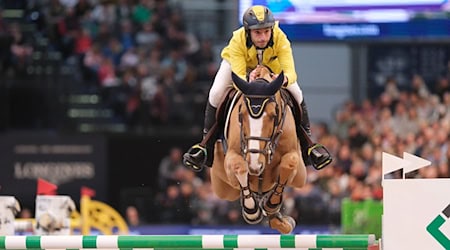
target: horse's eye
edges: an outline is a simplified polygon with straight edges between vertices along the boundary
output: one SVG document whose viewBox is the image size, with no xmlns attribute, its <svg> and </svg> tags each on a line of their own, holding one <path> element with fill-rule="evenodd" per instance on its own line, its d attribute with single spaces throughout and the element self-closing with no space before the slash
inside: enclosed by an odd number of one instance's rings
<svg viewBox="0 0 450 250">
<path fill-rule="evenodd" d="M 277 120 L 278 118 L 276 114 L 274 114 L 272 120 Z"/>
<path fill-rule="evenodd" d="M 268 114 L 268 117 L 272 122 L 275 118 L 276 120 L 276 113 L 275 112 L 271 112 Z"/>
</svg>

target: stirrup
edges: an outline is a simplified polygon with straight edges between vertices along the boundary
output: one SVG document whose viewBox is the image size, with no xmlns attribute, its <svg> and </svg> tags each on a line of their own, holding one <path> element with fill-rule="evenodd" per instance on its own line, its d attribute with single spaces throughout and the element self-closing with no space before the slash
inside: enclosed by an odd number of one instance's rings
<svg viewBox="0 0 450 250">
<path fill-rule="evenodd" d="M 308 148 L 308 152 L 307 152 L 313 167 L 317 170 L 321 170 L 332 162 L 332 158 L 328 150 L 322 145 L 317 143 Z"/>
<path fill-rule="evenodd" d="M 191 169 L 196 172 L 200 172 L 204 167 L 206 163 L 207 159 L 207 151 L 205 147 L 199 144 L 194 144 L 183 156 L 183 164 L 187 167 Z M 198 151 L 196 152 L 193 151 Z"/>
</svg>

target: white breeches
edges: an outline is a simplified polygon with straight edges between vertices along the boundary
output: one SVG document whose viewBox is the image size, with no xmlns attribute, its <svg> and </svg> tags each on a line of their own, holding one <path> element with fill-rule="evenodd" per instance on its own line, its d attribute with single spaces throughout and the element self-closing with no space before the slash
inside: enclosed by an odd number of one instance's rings
<svg viewBox="0 0 450 250">
<path fill-rule="evenodd" d="M 211 105 L 216 108 L 218 107 L 223 96 L 228 88 L 232 88 L 233 86 L 231 76 L 231 66 L 227 61 L 223 60 L 222 61 L 214 79 L 213 83 L 210 89 L 209 94 L 208 100 Z"/>
<path fill-rule="evenodd" d="M 291 93 L 299 106 L 303 101 L 303 94 L 301 89 L 298 83 L 296 82 L 289 85 L 288 85 L 286 89 Z"/>
</svg>

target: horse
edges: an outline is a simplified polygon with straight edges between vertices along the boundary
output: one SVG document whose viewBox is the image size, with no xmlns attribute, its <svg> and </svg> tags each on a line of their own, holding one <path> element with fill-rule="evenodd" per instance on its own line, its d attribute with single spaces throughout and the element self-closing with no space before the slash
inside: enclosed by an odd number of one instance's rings
<svg viewBox="0 0 450 250">
<path fill-rule="evenodd" d="M 297 138 L 294 116 L 290 106 L 287 92 L 282 87 L 284 80 L 283 71 L 274 80 L 269 69 L 259 65 L 256 69 L 258 77 L 249 83 L 232 72 L 232 79 L 238 91 L 232 100 L 225 121 L 222 140 L 216 140 L 214 159 L 210 174 L 213 192 L 220 198 L 231 202 L 240 199 L 243 219 L 250 224 L 258 224 L 266 217 L 271 228 L 277 230 L 282 234 L 290 234 L 296 226 L 295 220 L 291 217 L 280 213 L 283 202 L 283 192 L 286 187 L 301 188 L 306 184 L 306 168 L 302 158 L 300 144 Z"/>
</svg>

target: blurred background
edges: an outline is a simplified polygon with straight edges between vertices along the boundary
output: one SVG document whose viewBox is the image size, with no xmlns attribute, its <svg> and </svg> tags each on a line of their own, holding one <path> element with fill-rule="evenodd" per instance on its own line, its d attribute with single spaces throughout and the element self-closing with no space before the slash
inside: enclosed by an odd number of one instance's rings
<svg viewBox="0 0 450 250">
<path fill-rule="evenodd" d="M 131 226 L 167 224 L 180 225 L 244 225 L 239 204 L 220 201 L 211 191 L 208 169 L 196 174 L 181 166 L 181 155 L 193 144 L 201 139 L 204 109 L 210 85 L 220 62 L 220 52 L 240 23 L 242 12 L 250 5 L 263 4 L 271 8 L 292 43 L 299 81 L 309 108 L 314 140 L 326 145 L 333 155 L 334 162 L 324 170 L 308 169 L 308 184 L 303 190 L 287 190 L 284 211 L 294 217 L 301 226 L 320 227 L 325 230 L 340 230 L 379 222 L 382 205 L 381 168 L 381 151 L 401 156 L 405 151 L 432 161 L 431 166 L 413 173 L 410 178 L 449 178 L 450 138 L 450 13 L 445 1 L 363 1 L 340 1 L 184 0 L 0 0 L 0 195 L 14 195 L 23 206 L 33 212 L 36 192 L 36 179 L 42 178 L 58 185 L 58 192 L 79 201 L 81 185 L 96 190 L 96 198 L 109 204 L 126 217 Z M 359 217 L 354 215 L 356 210 L 364 211 Z"/>
</svg>

